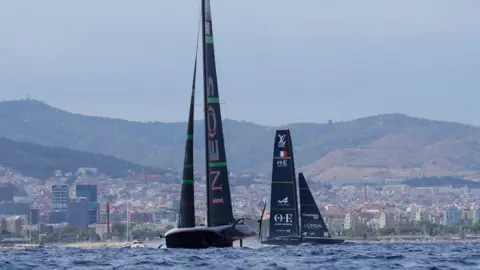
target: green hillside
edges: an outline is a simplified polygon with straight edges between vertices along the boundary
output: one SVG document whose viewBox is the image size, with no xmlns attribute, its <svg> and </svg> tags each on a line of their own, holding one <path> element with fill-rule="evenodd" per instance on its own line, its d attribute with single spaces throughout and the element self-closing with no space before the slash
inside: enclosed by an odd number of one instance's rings
<svg viewBox="0 0 480 270">
<path fill-rule="evenodd" d="M 415 118 L 400 114 L 388 114 L 357 119 L 352 121 L 320 124 L 300 123 L 287 125 L 280 128 L 290 128 L 292 132 L 297 167 L 301 168 L 314 179 L 325 179 L 381 176 L 390 177 L 412 175 L 444 174 L 448 172 L 455 174 L 475 174 L 480 160 L 480 151 L 473 145 L 480 140 L 480 129 L 469 125 Z M 50 146 L 57 146 L 104 154 L 128 160 L 135 163 L 165 168 L 181 168 L 183 161 L 184 142 L 187 123 L 144 123 L 74 114 L 57 109 L 36 100 L 0 101 L 0 136 Z M 229 168 L 234 171 L 270 172 L 274 129 L 250 123 L 225 119 L 224 124 Z M 204 147 L 202 134 L 203 124 L 197 120 L 195 127 L 196 164 L 199 170 L 203 170 Z"/>
<path fill-rule="evenodd" d="M 60 169 L 65 172 L 74 172 L 81 167 L 88 167 L 97 168 L 102 172 L 114 177 L 118 177 L 126 175 L 132 172 L 158 173 L 162 174 L 167 171 L 143 166 L 101 154 L 78 151 L 57 147 L 48 147 L 30 143 L 18 142 L 4 138 L 0 138 L 0 165 L 13 168 L 15 170 L 20 172 L 25 175 L 42 179 L 46 179 L 53 175 L 54 170 Z"/>
</svg>

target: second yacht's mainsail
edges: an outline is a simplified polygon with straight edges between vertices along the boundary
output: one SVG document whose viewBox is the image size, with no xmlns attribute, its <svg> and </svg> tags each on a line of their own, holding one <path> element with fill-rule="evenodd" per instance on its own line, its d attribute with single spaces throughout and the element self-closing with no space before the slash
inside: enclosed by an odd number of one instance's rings
<svg viewBox="0 0 480 270">
<path fill-rule="evenodd" d="M 298 208 L 296 184 L 292 142 L 291 143 L 290 130 L 277 130 L 275 134 L 271 190 L 270 213 L 269 232 L 268 239 L 276 238 L 286 236 L 300 236 L 299 223 Z"/>
<path fill-rule="evenodd" d="M 307 182 L 303 174 L 304 173 L 299 173 L 298 178 L 299 183 L 300 203 L 300 208 L 302 229 L 301 231 L 303 237 L 330 237 L 329 231 L 319 210 L 317 206 L 313 196 L 310 190 Z"/>
<path fill-rule="evenodd" d="M 292 141 L 289 130 L 277 130 L 275 134 L 274 147 L 271 192 L 269 231 L 268 236 L 265 240 L 260 234 L 259 240 L 264 244 L 283 245 L 298 245 L 303 243 L 326 244 L 335 244 L 344 242 L 344 240 L 331 238 L 326 225 L 309 188 L 306 180 L 302 172 L 298 176 L 300 195 L 297 201 L 297 190 L 296 183 Z M 263 211 L 259 222 L 261 227 L 263 216 Z M 300 212 L 298 208 L 298 202 L 300 202 Z M 302 225 L 300 230 L 299 224 Z"/>
</svg>

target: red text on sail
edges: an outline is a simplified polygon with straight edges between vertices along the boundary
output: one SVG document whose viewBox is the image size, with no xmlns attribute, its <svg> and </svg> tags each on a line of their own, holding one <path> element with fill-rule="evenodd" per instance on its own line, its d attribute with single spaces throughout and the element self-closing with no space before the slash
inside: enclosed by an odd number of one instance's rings
<svg viewBox="0 0 480 270">
<path fill-rule="evenodd" d="M 208 151 L 209 164 L 220 161 L 219 149 L 219 145 L 218 138 L 216 138 L 217 132 L 217 115 L 214 108 L 208 103 L 207 113 L 208 139 Z M 217 166 L 209 166 L 209 178 L 211 181 L 211 185 L 210 187 L 212 191 L 217 191 L 217 192 L 212 192 L 212 204 L 224 204 L 223 196 L 217 197 L 215 196 L 218 191 L 222 194 L 223 189 L 221 181 L 221 171 L 217 169 Z M 212 77 L 208 77 L 208 97 L 215 97 L 214 85 Z"/>
</svg>

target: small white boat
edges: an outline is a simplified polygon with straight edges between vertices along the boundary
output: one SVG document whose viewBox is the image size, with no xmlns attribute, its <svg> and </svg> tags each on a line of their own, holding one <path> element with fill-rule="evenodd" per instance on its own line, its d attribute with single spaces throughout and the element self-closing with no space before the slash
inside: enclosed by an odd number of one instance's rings
<svg viewBox="0 0 480 270">
<path fill-rule="evenodd" d="M 145 248 L 147 247 L 143 241 L 140 241 L 134 240 L 132 244 L 130 244 L 130 247 L 133 248 Z"/>
</svg>

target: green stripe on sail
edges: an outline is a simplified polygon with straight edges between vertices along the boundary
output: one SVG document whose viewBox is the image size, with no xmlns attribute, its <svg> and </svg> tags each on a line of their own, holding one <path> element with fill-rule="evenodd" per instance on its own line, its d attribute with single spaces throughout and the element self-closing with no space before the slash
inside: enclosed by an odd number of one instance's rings
<svg viewBox="0 0 480 270">
<path fill-rule="evenodd" d="M 206 43 L 213 43 L 213 36 L 206 36 Z"/>
<path fill-rule="evenodd" d="M 219 98 L 208 98 L 207 101 L 207 103 L 220 103 Z"/>
<path fill-rule="evenodd" d="M 292 184 L 295 182 L 291 181 L 272 181 L 272 183 L 279 184 Z"/>
<path fill-rule="evenodd" d="M 193 184 L 193 180 L 182 180 L 182 184 Z"/>
<path fill-rule="evenodd" d="M 187 138 L 185 139 L 189 140 L 193 140 L 193 135 L 191 134 L 187 134 Z"/>
<path fill-rule="evenodd" d="M 209 162 L 209 167 L 223 167 L 227 166 L 227 162 L 211 162 L 210 164 Z"/>
</svg>

